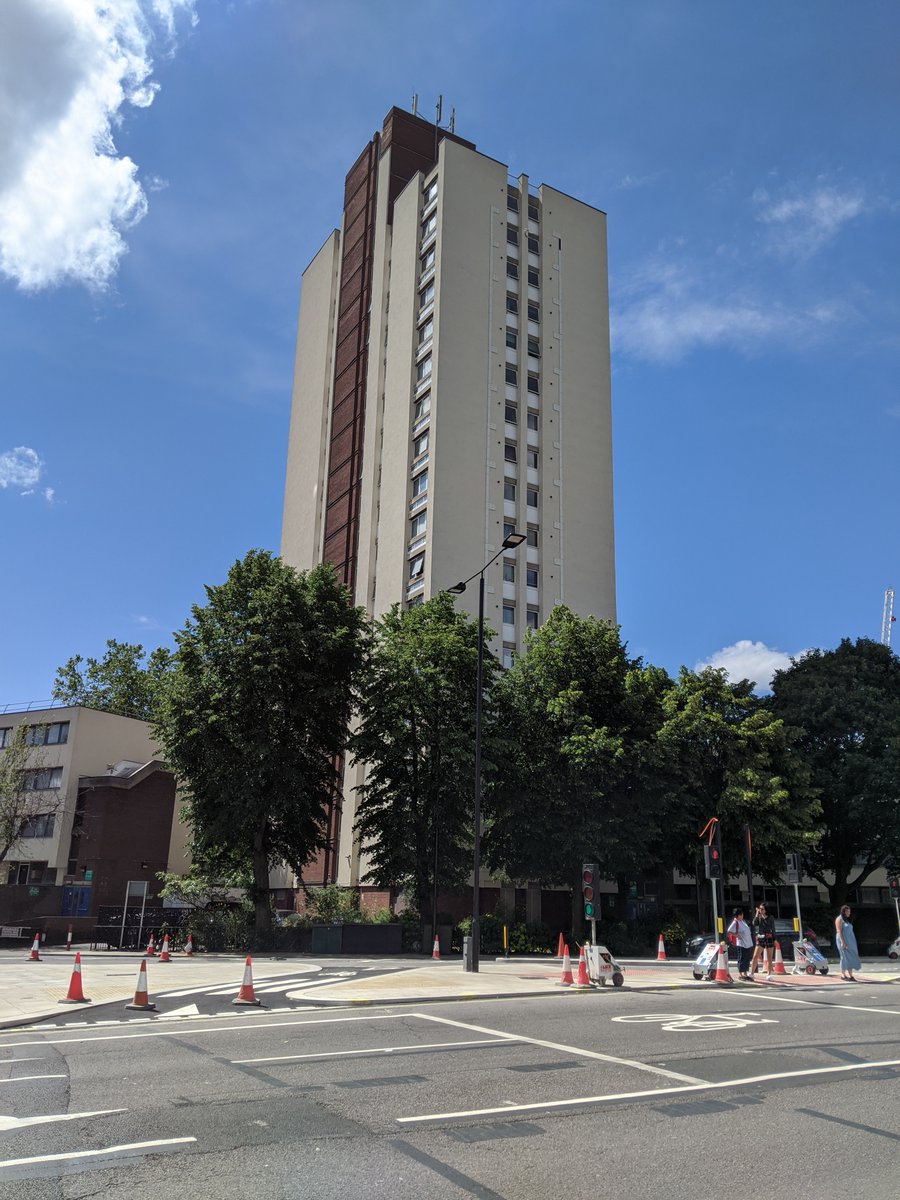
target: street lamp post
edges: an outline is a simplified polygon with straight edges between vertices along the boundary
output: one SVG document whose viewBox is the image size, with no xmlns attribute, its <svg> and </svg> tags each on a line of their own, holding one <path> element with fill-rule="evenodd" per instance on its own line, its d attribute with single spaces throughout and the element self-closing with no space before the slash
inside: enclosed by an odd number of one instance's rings
<svg viewBox="0 0 900 1200">
<path fill-rule="evenodd" d="M 526 539 L 526 535 L 512 531 L 504 538 L 499 551 L 477 572 L 465 580 L 447 589 L 451 594 L 462 594 L 467 586 L 477 575 L 479 582 L 477 665 L 476 670 L 474 796 L 473 828 L 474 836 L 474 871 L 471 933 L 472 943 L 471 971 L 479 972 L 480 946 L 480 909 L 481 801 L 482 780 L 481 771 L 481 737 L 482 715 L 485 572 L 505 549 L 516 549 Z"/>
</svg>

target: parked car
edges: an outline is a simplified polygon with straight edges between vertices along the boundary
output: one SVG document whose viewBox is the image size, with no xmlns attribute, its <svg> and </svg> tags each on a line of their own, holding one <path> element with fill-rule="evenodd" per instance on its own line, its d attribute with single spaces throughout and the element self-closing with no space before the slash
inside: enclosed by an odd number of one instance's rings
<svg viewBox="0 0 900 1200">
<path fill-rule="evenodd" d="M 799 934 L 793 929 L 793 918 L 774 918 L 775 936 L 780 945 L 783 958 L 787 961 L 793 961 L 793 943 L 799 938 Z M 713 933 L 702 933 L 688 938 L 685 942 L 685 956 L 693 960 L 697 958 L 706 944 L 714 940 Z M 820 940 L 813 929 L 807 926 L 804 929 L 804 937 L 811 941 L 823 954 L 827 952 L 829 944 L 827 940 Z M 736 948 L 729 945 L 729 959 L 737 959 Z"/>
</svg>

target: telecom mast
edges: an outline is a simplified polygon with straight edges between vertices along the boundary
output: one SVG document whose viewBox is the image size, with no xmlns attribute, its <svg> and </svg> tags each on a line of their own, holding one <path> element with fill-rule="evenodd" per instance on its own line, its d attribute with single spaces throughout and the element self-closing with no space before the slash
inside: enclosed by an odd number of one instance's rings
<svg viewBox="0 0 900 1200">
<path fill-rule="evenodd" d="M 889 647 L 891 643 L 891 628 L 892 624 L 896 619 L 893 614 L 893 607 L 894 591 L 891 587 L 884 591 L 884 598 L 882 622 L 881 637 L 881 643 Z"/>
</svg>

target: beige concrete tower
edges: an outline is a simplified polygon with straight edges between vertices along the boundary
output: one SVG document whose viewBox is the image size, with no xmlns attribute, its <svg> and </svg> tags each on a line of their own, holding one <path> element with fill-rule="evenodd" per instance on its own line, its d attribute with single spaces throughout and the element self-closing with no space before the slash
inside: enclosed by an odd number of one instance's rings
<svg viewBox="0 0 900 1200">
<path fill-rule="evenodd" d="M 486 615 L 504 663 L 559 602 L 584 615 L 615 619 L 615 604 L 606 228 L 605 214 L 544 184 L 534 190 L 524 174 L 511 182 L 506 166 L 477 152 L 474 146 L 411 114 L 393 108 L 347 177 L 343 220 L 303 274 L 281 547 L 285 560 L 302 569 L 326 559 L 335 563 L 359 604 L 376 617 L 395 603 L 412 606 L 474 572 L 498 550 L 507 530 L 527 532 L 526 544 L 498 560 L 486 575 Z M 334 813 L 331 849 L 322 864 L 322 881 L 357 882 L 358 864 L 352 837 L 353 788 L 359 781 L 352 765 L 346 777 L 343 819 Z M 474 612 L 478 595 L 471 588 L 458 602 Z"/>
</svg>

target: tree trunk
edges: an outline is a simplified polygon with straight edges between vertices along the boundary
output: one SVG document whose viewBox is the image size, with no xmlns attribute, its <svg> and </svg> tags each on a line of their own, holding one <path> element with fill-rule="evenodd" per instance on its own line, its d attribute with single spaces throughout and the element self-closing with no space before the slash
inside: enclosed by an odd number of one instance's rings
<svg viewBox="0 0 900 1200">
<path fill-rule="evenodd" d="M 254 917 L 254 941 L 256 948 L 270 948 L 272 939 L 272 917 L 269 899 L 269 863 L 262 832 L 255 836 L 252 854 Z"/>
</svg>

